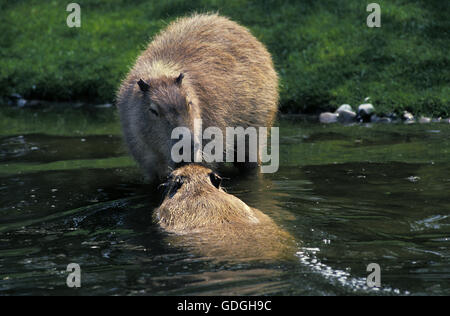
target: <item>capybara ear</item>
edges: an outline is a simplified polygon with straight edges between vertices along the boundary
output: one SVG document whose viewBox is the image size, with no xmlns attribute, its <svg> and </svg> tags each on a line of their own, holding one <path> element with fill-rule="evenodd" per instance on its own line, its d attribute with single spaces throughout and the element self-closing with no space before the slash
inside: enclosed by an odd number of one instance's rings
<svg viewBox="0 0 450 316">
<path fill-rule="evenodd" d="M 180 75 L 175 79 L 175 82 L 177 85 L 181 85 L 182 81 L 184 77 L 184 74 L 182 73 L 178 74 Z"/>
<path fill-rule="evenodd" d="M 217 188 L 219 188 L 222 182 L 222 178 L 215 173 L 213 172 L 212 171 L 209 175 L 211 183 Z"/>
<path fill-rule="evenodd" d="M 145 92 L 149 91 L 150 87 L 150 85 L 143 80 L 141 79 L 136 83 L 138 84 L 141 91 Z"/>
</svg>

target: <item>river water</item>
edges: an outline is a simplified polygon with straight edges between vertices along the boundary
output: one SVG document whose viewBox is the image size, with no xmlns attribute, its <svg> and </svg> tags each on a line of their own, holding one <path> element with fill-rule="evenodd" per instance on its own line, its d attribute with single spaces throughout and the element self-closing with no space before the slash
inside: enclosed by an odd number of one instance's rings
<svg viewBox="0 0 450 316">
<path fill-rule="evenodd" d="M 137 167 L 125 150 L 116 114 L 113 109 L 44 109 L 38 110 L 2 108 L 0 112 L 0 295 L 185 295 L 359 295 L 450 295 L 450 124 L 319 125 L 299 117 L 280 118 L 280 167 L 278 173 L 260 176 L 236 174 L 224 183 L 227 191 L 272 217 L 277 224 L 292 235 L 298 241 L 293 260 L 227 260 L 203 257 L 168 242 L 165 235 L 152 222 L 152 211 L 162 199 L 143 179 Z M 71 262 L 81 266 L 81 288 L 66 287 L 67 266 Z M 376 262 L 381 268 L 381 288 L 369 288 L 366 284 L 367 266 Z"/>
</svg>

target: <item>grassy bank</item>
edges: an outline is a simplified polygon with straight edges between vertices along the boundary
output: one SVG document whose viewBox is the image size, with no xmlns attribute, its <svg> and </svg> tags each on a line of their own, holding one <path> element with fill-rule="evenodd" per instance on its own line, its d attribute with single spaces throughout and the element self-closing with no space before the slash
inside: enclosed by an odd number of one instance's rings
<svg viewBox="0 0 450 316">
<path fill-rule="evenodd" d="M 2 1 L 0 5 L 0 96 L 4 97 L 16 92 L 30 99 L 63 100 L 80 100 L 94 102 L 111 102 L 118 85 L 137 56 L 154 34 L 176 17 L 194 11 L 219 11 L 251 29 L 254 35 L 266 44 L 273 55 L 281 80 L 281 107 L 284 112 L 315 112 L 326 109 L 333 109 L 343 103 L 358 105 L 369 95 L 378 112 L 409 110 L 418 114 L 441 116 L 450 115 L 450 65 L 449 61 L 450 41 L 449 4 L 445 1 L 378 1 L 381 7 L 381 28 L 366 27 L 366 5 L 373 1 L 337 1 L 203 0 L 128 1 L 122 0 L 77 0 L 81 7 L 81 28 L 68 28 L 66 24 L 68 1 Z"/>
</svg>

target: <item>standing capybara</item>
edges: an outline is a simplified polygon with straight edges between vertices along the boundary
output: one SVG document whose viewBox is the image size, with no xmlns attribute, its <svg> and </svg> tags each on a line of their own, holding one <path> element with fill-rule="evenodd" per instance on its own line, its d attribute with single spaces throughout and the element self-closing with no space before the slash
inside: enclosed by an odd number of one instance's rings
<svg viewBox="0 0 450 316">
<path fill-rule="evenodd" d="M 246 28 L 224 17 L 213 14 L 195 14 L 191 16 L 178 19 L 157 35 L 138 59 L 119 89 L 117 97 L 117 104 L 126 142 L 131 153 L 150 179 L 163 178 L 175 165 L 171 158 L 171 148 L 175 141 L 171 139 L 171 132 L 176 127 L 188 127 L 194 140 L 201 141 L 201 135 L 194 135 L 194 119 L 202 119 L 202 129 L 212 126 L 220 128 L 224 136 L 224 150 L 229 146 L 225 141 L 225 127 L 271 127 L 277 110 L 278 96 L 278 78 L 269 52 Z"/>
<path fill-rule="evenodd" d="M 295 242 L 292 236 L 275 224 L 272 219 L 257 209 L 250 207 L 238 198 L 225 192 L 221 186 L 221 178 L 210 169 L 200 165 L 190 164 L 181 167 L 172 172 L 165 184 L 165 197 L 160 207 L 156 209 L 153 215 L 160 227 L 171 234 L 171 244 L 184 246 L 203 256 L 222 258 L 271 259 L 292 258 L 295 253 Z"/>
</svg>

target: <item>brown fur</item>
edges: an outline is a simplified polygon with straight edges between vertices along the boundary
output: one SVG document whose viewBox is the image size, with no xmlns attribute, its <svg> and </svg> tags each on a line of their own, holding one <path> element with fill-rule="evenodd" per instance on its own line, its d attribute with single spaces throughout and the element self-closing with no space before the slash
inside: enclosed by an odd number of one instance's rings
<svg viewBox="0 0 450 316">
<path fill-rule="evenodd" d="M 132 154 L 150 178 L 163 177 L 168 173 L 171 165 L 170 150 L 173 143 L 170 139 L 172 128 L 179 126 L 189 127 L 193 133 L 193 120 L 200 117 L 203 121 L 203 129 L 213 125 L 219 127 L 225 136 L 225 127 L 272 126 L 277 109 L 278 97 L 278 79 L 269 52 L 247 29 L 224 17 L 213 14 L 195 14 L 189 17 L 179 18 L 154 38 L 147 48 L 138 59 L 126 78 L 122 83 L 117 95 L 117 103 L 126 141 Z M 148 83 L 150 88 L 148 93 L 143 93 L 136 82 L 141 79 Z M 180 86 L 175 81 L 181 72 L 185 76 Z M 156 108 L 160 116 L 154 115 L 148 110 L 152 107 Z"/>
<path fill-rule="evenodd" d="M 210 257 L 229 258 L 240 258 L 275 259 L 290 257 L 295 253 L 294 246 L 294 238 L 279 227 L 266 215 L 260 211 L 247 205 L 235 196 L 226 193 L 217 182 L 214 186 L 212 178 L 217 179 L 217 175 L 210 169 L 199 165 L 191 164 L 182 167 L 172 172 L 166 185 L 167 193 L 161 206 L 154 211 L 154 220 L 166 231 L 174 234 L 171 239 L 174 243 L 189 247 L 199 254 Z"/>
</svg>

